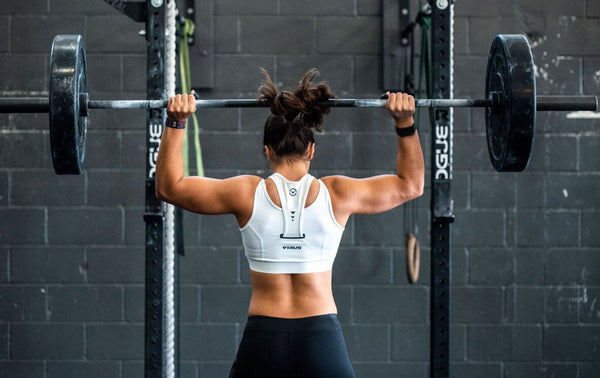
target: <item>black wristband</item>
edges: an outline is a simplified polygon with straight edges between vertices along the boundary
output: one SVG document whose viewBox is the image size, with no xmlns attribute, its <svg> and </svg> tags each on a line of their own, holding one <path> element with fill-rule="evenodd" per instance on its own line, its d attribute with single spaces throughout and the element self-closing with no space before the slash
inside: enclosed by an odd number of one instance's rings
<svg viewBox="0 0 600 378">
<path fill-rule="evenodd" d="M 186 120 L 175 120 L 168 118 L 167 118 L 165 126 L 176 129 L 185 129 L 186 125 Z"/>
<path fill-rule="evenodd" d="M 402 128 L 400 128 L 396 127 L 395 129 L 398 136 L 403 137 L 411 136 L 415 134 L 416 130 L 414 126 L 413 124 L 413 126 Z"/>
</svg>

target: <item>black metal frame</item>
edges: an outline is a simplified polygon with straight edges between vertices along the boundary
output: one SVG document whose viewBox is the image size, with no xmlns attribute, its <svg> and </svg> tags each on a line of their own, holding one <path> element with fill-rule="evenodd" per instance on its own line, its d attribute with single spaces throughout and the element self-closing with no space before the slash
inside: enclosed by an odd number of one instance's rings
<svg viewBox="0 0 600 378">
<path fill-rule="evenodd" d="M 430 378 L 450 377 L 450 348 L 451 320 L 450 316 L 451 294 L 451 225 L 454 220 L 454 212 L 451 186 L 452 182 L 453 130 L 452 108 L 432 108 L 431 115 L 432 130 L 431 141 L 431 210 L 430 243 L 431 256 L 430 301 Z M 430 41 L 431 42 L 433 98 L 452 98 L 452 93 L 452 1 L 447 1 L 447 6 L 443 9 L 437 6 L 444 1 L 429 0 L 432 10 L 432 19 Z"/>
</svg>

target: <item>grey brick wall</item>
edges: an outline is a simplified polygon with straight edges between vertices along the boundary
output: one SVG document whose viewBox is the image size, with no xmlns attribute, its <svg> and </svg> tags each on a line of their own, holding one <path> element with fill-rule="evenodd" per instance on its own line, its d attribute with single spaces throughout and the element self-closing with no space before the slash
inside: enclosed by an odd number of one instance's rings
<svg viewBox="0 0 600 378">
<path fill-rule="evenodd" d="M 482 110 L 455 110 L 454 194 L 457 215 L 453 230 L 452 377 L 596 377 L 600 362 L 600 196 L 599 119 L 570 119 L 565 113 L 539 114 L 534 157 L 526 173 L 498 174 L 488 162 Z M 86 174 L 76 177 L 57 177 L 52 173 L 46 115 L 0 114 L 0 377 L 48 378 L 61 377 L 143 377 L 144 268 L 143 181 L 145 158 L 145 114 L 141 111 L 93 111 L 89 132 Z M 203 9 L 212 9 L 214 71 L 209 75 L 215 87 L 201 92 L 206 97 L 244 97 L 254 95 L 260 76 L 258 67 L 266 67 L 278 82 L 291 85 L 305 69 L 315 66 L 341 97 L 376 97 L 381 89 L 382 6 L 379 0 L 290 1 L 282 0 L 204 0 Z M 334 291 L 349 350 L 359 377 L 428 377 L 429 350 L 428 187 L 425 196 L 417 202 L 422 258 L 420 283 L 410 287 L 405 276 L 403 244 L 403 208 L 379 215 L 357 216 L 349 221 L 334 270 Z M 0 95 L 46 95 L 50 41 L 55 33 L 83 33 L 88 44 L 88 81 L 92 98 L 143 98 L 145 94 L 145 41 L 137 34 L 142 28 L 99 0 L 1 0 L 0 5 Z M 455 7 L 455 96 L 481 97 L 488 47 L 496 33 L 526 33 L 531 41 L 536 62 L 539 94 L 597 94 L 600 87 L 600 2 L 593 0 L 457 0 Z M 248 271 L 234 217 L 185 215 L 186 256 L 179 259 L 180 376 L 197 378 L 226 376 L 240 339 L 250 292 Z M 394 147 L 390 140 L 390 121 L 382 111 L 338 109 L 328 117 L 313 166 L 317 176 L 338 173 L 361 177 L 393 170 Z M 260 150 L 260 132 L 265 110 L 208 110 L 199 112 L 206 174 L 219 178 L 242 173 L 264 174 L 266 165 Z M 422 124 L 424 154 L 429 157 L 428 124 Z"/>
</svg>

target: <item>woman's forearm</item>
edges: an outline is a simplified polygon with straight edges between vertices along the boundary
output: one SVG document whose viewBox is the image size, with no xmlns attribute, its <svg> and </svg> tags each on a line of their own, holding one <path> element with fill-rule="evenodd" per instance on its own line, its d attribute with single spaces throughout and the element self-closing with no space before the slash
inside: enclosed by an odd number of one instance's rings
<svg viewBox="0 0 600 378">
<path fill-rule="evenodd" d="M 397 139 L 398 153 L 397 151 L 396 165 L 397 175 L 405 181 L 410 183 L 415 192 L 419 195 L 422 193 L 424 185 L 424 160 L 418 134 L 416 131 L 412 136 L 398 136 Z"/>
<path fill-rule="evenodd" d="M 156 175 L 156 194 L 159 199 L 168 200 L 172 192 L 173 187 L 183 178 L 184 166 L 183 168 L 182 146 L 185 129 L 174 129 L 169 127 L 165 127 L 161 141 L 157 160 Z"/>
</svg>

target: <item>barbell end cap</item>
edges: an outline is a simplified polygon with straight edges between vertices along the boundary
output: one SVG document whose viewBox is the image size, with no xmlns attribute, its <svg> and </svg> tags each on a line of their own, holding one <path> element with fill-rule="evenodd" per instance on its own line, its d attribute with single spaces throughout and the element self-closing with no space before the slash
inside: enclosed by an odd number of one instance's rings
<svg viewBox="0 0 600 378">
<path fill-rule="evenodd" d="M 81 116 L 86 118 L 89 114 L 89 106 L 88 108 L 89 100 L 89 94 L 85 92 L 83 92 L 79 94 L 80 117 Z"/>
</svg>

